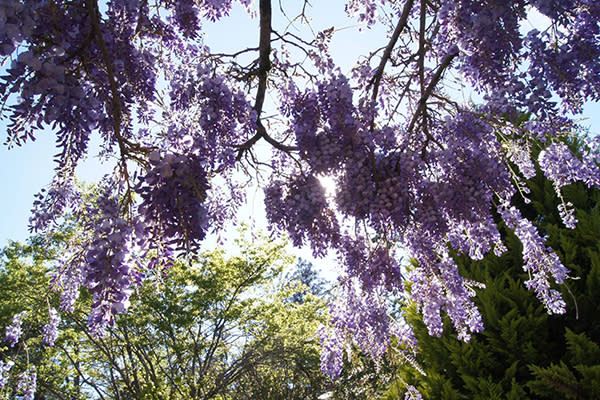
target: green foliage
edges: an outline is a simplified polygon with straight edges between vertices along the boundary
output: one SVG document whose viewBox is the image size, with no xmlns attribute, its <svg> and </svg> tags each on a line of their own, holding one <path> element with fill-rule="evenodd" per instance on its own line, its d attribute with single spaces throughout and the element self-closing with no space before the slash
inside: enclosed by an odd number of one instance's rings
<svg viewBox="0 0 600 400">
<path fill-rule="evenodd" d="M 454 333 L 446 331 L 440 339 L 431 337 L 414 308 L 407 308 L 407 319 L 414 330 L 420 347 L 419 363 L 425 372 L 425 376 L 409 366 L 400 367 L 400 381 L 417 387 L 425 399 L 589 399 L 600 398 L 600 355 L 598 351 L 600 340 L 600 193 L 579 183 L 562 188 L 562 200 L 558 197 L 552 184 L 539 174 L 534 181 L 529 182 L 531 204 L 518 204 L 523 214 L 534 221 L 540 232 L 548 238 L 547 245 L 553 248 L 569 270 L 572 278 L 559 287 L 567 304 L 567 314 L 563 316 L 548 315 L 533 294 L 524 287 L 523 282 L 529 278 L 522 270 L 521 247 L 516 237 L 504 228 L 503 238 L 509 251 L 500 257 L 489 255 L 477 263 L 463 256 L 454 257 L 464 277 L 486 284 L 485 290 L 477 290 L 476 302 L 484 319 L 485 331 L 473 337 L 469 343 L 459 342 Z M 572 202 L 577 210 L 578 230 L 570 230 L 563 226 L 556 206 L 563 200 Z M 398 392 L 392 383 L 388 391 L 390 395 Z M 446 326 L 452 326 L 446 317 Z"/>
<path fill-rule="evenodd" d="M 553 362 L 547 367 L 532 365 L 531 370 L 535 378 L 528 385 L 532 391 L 542 397 L 554 399 L 562 398 L 571 399 L 591 399 L 600 398 L 600 348 L 597 343 L 590 340 L 585 333 L 576 334 L 566 327 L 567 354 L 564 360 L 560 360 L 558 364 Z"/>
<path fill-rule="evenodd" d="M 78 374 L 75 370 L 76 364 L 71 362 L 61 349 L 71 346 L 78 333 L 66 323 L 62 324 L 63 333 L 52 347 L 42 346 L 41 341 L 42 326 L 48 322 L 48 307 L 58 307 L 58 295 L 50 291 L 50 274 L 54 262 L 73 233 L 69 227 L 65 228 L 51 237 L 34 236 L 25 243 L 11 242 L 1 251 L 0 271 L 0 326 L 5 327 L 10 324 L 14 315 L 23 311 L 27 313 L 23 321 L 23 334 L 20 341 L 13 347 L 9 347 L 4 340 L 4 330 L 2 330 L 2 344 L 0 356 L 1 360 L 11 360 L 16 363 L 10 373 L 13 377 L 33 366 L 36 368 L 38 386 L 46 399 L 81 399 L 86 398 L 77 379 L 71 379 Z M 16 379 L 10 379 L 7 386 L 0 392 L 0 398 L 10 398 L 15 392 Z"/>
<path fill-rule="evenodd" d="M 324 309 L 324 302 L 308 294 L 301 305 L 284 301 L 302 289 L 298 284 L 277 288 L 272 284 L 294 260 L 284 252 L 285 243 L 269 241 L 267 237 L 258 237 L 254 245 L 240 240 L 235 243 L 241 253 L 228 257 L 221 248 L 202 255 L 197 263 L 190 265 L 176 263 L 161 282 L 149 282 L 144 286 L 139 299 L 106 338 L 99 341 L 103 347 L 112 349 L 110 354 L 119 354 L 118 359 L 105 361 L 128 366 L 119 373 L 118 382 L 103 382 L 105 386 L 112 385 L 112 394 L 135 392 L 136 398 L 144 398 L 141 392 L 153 399 L 186 398 L 197 399 L 230 398 L 307 398 L 306 393 L 320 393 L 324 378 L 319 370 L 319 353 L 315 333 Z M 128 352 L 127 345 L 135 350 Z"/>
<path fill-rule="evenodd" d="M 302 265 L 284 281 L 282 272 L 294 264 L 294 258 L 285 252 L 286 241 L 274 241 L 263 235 L 256 235 L 251 239 L 237 239 L 234 244 L 235 254 L 229 254 L 218 248 L 200 255 L 192 262 L 177 262 L 167 270 L 157 270 L 131 297 L 131 307 L 101 339 L 88 335 L 86 318 L 91 302 L 84 289 L 76 311 L 62 314 L 62 331 L 54 348 L 42 346 L 40 336 L 49 305 L 58 306 L 57 294 L 48 291 L 50 276 L 60 250 L 73 235 L 68 231 L 62 237 L 56 236 L 51 244 L 35 236 L 28 245 L 13 243 L 5 249 L 0 275 L 0 322 L 5 326 L 9 325 L 14 314 L 28 309 L 28 316 L 23 325 L 25 332 L 17 348 L 2 348 L 2 359 L 17 360 L 14 370 L 18 373 L 35 364 L 38 377 L 38 396 L 49 399 L 61 398 L 78 399 L 96 398 L 149 400 L 184 399 L 315 399 L 324 392 L 328 382 L 321 372 L 317 328 L 326 318 L 326 303 L 310 291 L 314 289 L 306 286 L 296 278 L 311 269 L 309 265 Z M 1 398 L 11 398 L 15 382 L 13 378 Z"/>
<path fill-rule="evenodd" d="M 371 357 L 362 353 L 358 347 L 352 346 L 347 353 L 344 359 L 343 369 L 340 377 L 336 380 L 336 384 L 332 393 L 331 399 L 336 400 L 353 400 L 372 399 L 379 398 L 385 390 L 394 372 L 394 366 L 390 362 L 391 358 L 385 358 L 376 364 Z"/>
</svg>

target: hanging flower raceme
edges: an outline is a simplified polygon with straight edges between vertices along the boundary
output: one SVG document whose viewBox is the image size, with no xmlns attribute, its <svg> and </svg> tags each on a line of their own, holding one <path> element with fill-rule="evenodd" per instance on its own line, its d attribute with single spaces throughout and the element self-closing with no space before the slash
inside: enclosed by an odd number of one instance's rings
<svg viewBox="0 0 600 400">
<path fill-rule="evenodd" d="M 5 339 L 11 347 L 15 346 L 19 340 L 22 334 L 22 328 L 23 318 L 27 315 L 26 311 L 23 311 L 13 316 L 12 323 L 6 329 L 5 335 Z"/>
<path fill-rule="evenodd" d="M 43 326 L 42 331 L 43 338 L 42 339 L 43 343 L 48 346 L 53 346 L 58 336 L 58 326 L 61 320 L 60 316 L 57 311 L 53 307 L 49 309 L 49 322 Z"/>
<path fill-rule="evenodd" d="M 536 294 L 537 298 L 544 304 L 549 314 L 564 314 L 566 305 L 559 292 L 551 287 L 550 279 L 553 279 L 555 283 L 560 284 L 568 277 L 568 270 L 562 263 L 556 253 L 545 245 L 545 241 L 539 234 L 536 228 L 526 219 L 522 217 L 518 209 L 504 202 L 499 209 L 502 218 L 509 228 L 513 230 L 523 245 L 523 252 L 524 270 L 530 274 L 531 278 L 525 282 L 527 288 L 533 290 Z"/>
<path fill-rule="evenodd" d="M 136 192 L 140 194 L 142 200 L 138 207 L 139 213 L 144 219 L 149 233 L 152 237 L 149 244 L 155 248 L 158 243 L 162 242 L 176 250 L 196 249 L 206 234 L 208 227 L 208 218 L 206 208 L 204 204 L 209 186 L 202 157 L 191 154 L 179 154 L 167 153 L 163 155 L 155 151 L 150 157 L 150 165 L 136 187 Z"/>
<path fill-rule="evenodd" d="M 311 246 L 315 255 L 324 256 L 328 248 L 335 244 L 339 239 L 339 229 L 336 217 L 330 208 L 325 195 L 325 189 L 316 177 L 312 176 L 307 177 L 299 176 L 286 193 L 281 182 L 275 181 L 265 190 L 265 203 L 268 220 L 282 231 L 287 231 L 296 246 L 300 246 L 308 242 Z"/>
</svg>

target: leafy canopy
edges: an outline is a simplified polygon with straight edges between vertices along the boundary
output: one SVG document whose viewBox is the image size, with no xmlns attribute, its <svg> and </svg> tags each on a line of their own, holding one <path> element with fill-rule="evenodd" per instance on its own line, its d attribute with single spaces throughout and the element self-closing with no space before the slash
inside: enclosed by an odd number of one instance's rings
<svg viewBox="0 0 600 400">
<path fill-rule="evenodd" d="M 0 349 L 3 358 L 11 364 L 10 371 L 4 371 L 0 399 L 11 399 L 32 390 L 31 373 L 35 374 L 36 396 L 51 399 L 94 399 L 127 398 L 157 400 L 178 398 L 195 399 L 297 399 L 316 398 L 331 387 L 330 382 L 320 371 L 319 348 L 317 329 L 326 319 L 326 303 L 311 292 L 323 290 L 309 263 L 298 265 L 289 278 L 281 270 L 290 270 L 295 259 L 286 252 L 287 242 L 273 241 L 260 234 L 251 240 L 237 239 L 238 250 L 232 255 L 220 249 L 202 253 L 196 263 L 189 265 L 179 261 L 159 274 L 147 278 L 132 297 L 129 310 L 121 314 L 102 337 L 95 337 L 88 330 L 85 318 L 94 302 L 88 291 L 84 288 L 73 312 L 61 312 L 60 333 L 51 344 L 45 342 L 44 326 L 48 323 L 48 308 L 57 307 L 60 301 L 56 293 L 47 292 L 56 260 L 71 234 L 64 232 L 50 240 L 35 236 L 25 245 L 14 242 L 4 249 L 0 277 L 3 290 L 0 296 L 0 324 L 9 325 L 14 314 L 23 315 L 20 334 L 15 341 Z M 308 275 L 307 283 L 316 285 L 306 286 L 297 276 Z"/>
<path fill-rule="evenodd" d="M 509 250 L 499 257 L 489 253 L 482 260 L 474 261 L 463 255 L 454 257 L 461 272 L 468 278 L 485 284 L 485 289 L 477 288 L 478 294 L 474 301 L 481 310 L 486 330 L 473 337 L 468 344 L 457 340 L 456 334 L 446 329 L 440 339 L 431 337 L 412 306 L 408 309 L 407 320 L 414 330 L 420 349 L 417 357 L 421 372 L 408 365 L 398 368 L 400 380 L 418 388 L 426 399 L 589 399 L 598 398 L 600 362 L 598 356 L 600 340 L 598 290 L 600 286 L 600 205 L 600 190 L 587 188 L 581 183 L 564 187 L 564 198 L 575 204 L 578 229 L 573 230 L 563 226 L 557 206 L 562 200 L 556 196 L 552 182 L 540 175 L 528 182 L 531 202 L 518 204 L 519 209 L 534 220 L 536 229 L 549 237 L 548 242 L 573 273 L 582 278 L 569 280 L 559 288 L 565 300 L 567 311 L 565 316 L 548 315 L 533 294 L 523 284 L 529 277 L 523 269 L 522 248 L 517 237 L 505 227 L 501 232 Z M 397 388 L 392 384 L 386 398 L 397 398 Z"/>
</svg>

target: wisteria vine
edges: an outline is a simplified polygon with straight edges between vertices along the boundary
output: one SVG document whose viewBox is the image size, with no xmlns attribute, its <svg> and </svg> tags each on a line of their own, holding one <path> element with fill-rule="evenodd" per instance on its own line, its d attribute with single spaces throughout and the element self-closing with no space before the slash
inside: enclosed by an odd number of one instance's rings
<svg viewBox="0 0 600 400">
<path fill-rule="evenodd" d="M 234 0 L 73 0 L 69 1 L 7 0 L 0 3 L 0 56 L 6 66 L 0 79 L 1 117 L 8 121 L 7 145 L 22 145 L 36 137 L 39 128 L 50 127 L 57 136 L 57 177 L 35 203 L 32 229 L 52 229 L 55 220 L 66 212 L 76 215 L 87 229 L 85 238 L 56 271 L 55 286 L 63 290 L 63 310 L 71 308 L 80 286 L 86 286 L 95 296 L 90 328 L 99 335 L 128 304 L 129 295 L 146 270 L 172 257 L 196 251 L 203 239 L 237 215 L 250 180 L 264 188 L 267 217 L 273 231 L 288 232 L 296 245 L 309 245 L 318 257 L 335 252 L 345 272 L 341 279 L 342 305 L 333 307 L 331 331 L 322 330 L 323 369 L 334 377 L 340 373 L 342 341 L 350 339 L 376 358 L 383 356 L 395 336 L 395 343 L 411 343 L 408 331 L 396 328 L 387 315 L 386 300 L 403 297 L 410 279 L 410 293 L 432 335 L 442 333 L 442 315 L 447 313 L 462 340 L 483 329 L 480 315 L 472 300 L 472 284 L 461 277 L 451 255 L 454 251 L 478 260 L 491 251 L 501 254 L 504 248 L 498 228 L 498 216 L 522 240 L 525 270 L 532 275 L 527 283 L 550 313 L 563 313 L 566 305 L 554 286 L 568 278 L 568 270 L 532 225 L 513 204 L 516 195 L 527 200 L 527 180 L 535 176 L 537 163 L 564 201 L 558 210 L 566 227 L 577 227 L 572 205 L 562 197 L 561 188 L 578 180 L 599 187 L 598 141 L 588 140 L 577 155 L 564 144 L 577 127 L 570 115 L 577 115 L 586 101 L 600 100 L 600 3 L 584 0 L 480 1 L 348 0 L 345 10 L 365 28 L 383 25 L 390 33 L 381 47 L 361 58 L 347 74 L 332 59 L 328 49 L 333 29 L 306 38 L 279 21 L 271 0 L 237 1 L 258 23 L 258 46 L 227 54 L 212 52 L 202 27 L 205 22 L 227 23 Z M 93 133 L 102 137 L 102 155 L 112 155 L 117 165 L 95 200 L 84 199 L 73 184 L 73 170 L 89 151 L 88 144 Z M 471 86 L 481 101 L 474 105 L 458 101 L 449 76 Z M 419 263 L 408 277 L 400 266 L 400 249 Z M 548 20 L 548 27 L 524 28 L 532 12 Z M 335 181 L 334 194 L 327 193 L 320 180 L 326 177 Z M 306 0 L 296 21 L 308 21 Z M 412 387 L 406 397 L 417 398 Z M 9 337 L 17 337 L 17 323 Z"/>
</svg>

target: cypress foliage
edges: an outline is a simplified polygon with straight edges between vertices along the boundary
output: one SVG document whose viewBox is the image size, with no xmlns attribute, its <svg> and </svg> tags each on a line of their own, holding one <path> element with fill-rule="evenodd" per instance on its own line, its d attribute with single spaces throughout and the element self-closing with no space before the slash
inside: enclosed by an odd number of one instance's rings
<svg viewBox="0 0 600 400">
<path fill-rule="evenodd" d="M 548 315 L 533 293 L 527 290 L 523 283 L 529 277 L 522 269 L 521 245 L 513 234 L 504 226 L 504 240 L 509 250 L 499 258 L 491 254 L 476 262 L 462 256 L 455 256 L 463 276 L 485 284 L 486 290 L 479 290 L 475 301 L 482 312 L 486 330 L 472 337 L 469 343 L 460 342 L 448 327 L 441 338 L 431 337 L 414 308 L 408 307 L 406 316 L 415 331 L 420 348 L 419 362 L 426 375 L 420 373 L 410 366 L 399 367 L 399 382 L 415 386 L 426 399 L 600 399 L 600 191 L 581 184 L 574 184 L 562 189 L 564 199 L 574 204 L 578 221 L 577 231 L 565 228 L 556 209 L 560 201 L 551 183 L 539 173 L 537 178 L 529 182 L 531 203 L 518 205 L 522 213 L 535 223 L 540 232 L 548 237 L 547 244 L 556 251 L 573 278 L 559 288 L 567 305 L 567 315 Z M 384 398 L 399 398 L 397 385 L 392 385 Z M 445 327 L 451 326 L 448 318 Z"/>
</svg>

